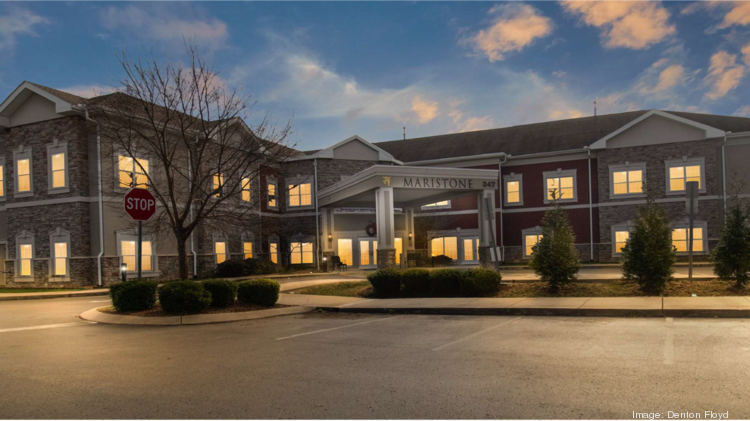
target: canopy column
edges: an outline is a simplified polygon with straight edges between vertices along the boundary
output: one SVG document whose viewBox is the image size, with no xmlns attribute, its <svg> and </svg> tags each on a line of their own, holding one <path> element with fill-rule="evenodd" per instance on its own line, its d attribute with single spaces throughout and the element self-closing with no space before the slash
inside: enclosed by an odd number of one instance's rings
<svg viewBox="0 0 750 421">
<path fill-rule="evenodd" d="M 321 208 L 321 237 L 322 251 L 326 270 L 333 270 L 332 257 L 335 255 L 333 242 L 334 222 L 334 208 Z"/>
<path fill-rule="evenodd" d="M 495 194 L 495 190 L 484 190 L 477 195 L 478 201 L 478 216 L 479 238 L 479 246 L 478 253 L 481 267 L 488 267 L 493 265 L 492 253 L 493 249 L 496 244 L 496 239 Z M 495 256 L 495 261 L 501 261 L 500 256 Z"/>
<path fill-rule="evenodd" d="M 376 204 L 377 236 L 377 264 L 378 268 L 396 267 L 395 229 L 394 231 L 394 192 L 392 187 L 378 187 L 375 192 Z"/>
</svg>

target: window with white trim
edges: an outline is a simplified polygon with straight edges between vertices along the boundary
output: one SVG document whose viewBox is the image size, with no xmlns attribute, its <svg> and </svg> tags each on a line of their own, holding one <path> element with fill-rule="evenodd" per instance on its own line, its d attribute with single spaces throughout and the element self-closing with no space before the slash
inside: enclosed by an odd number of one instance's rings
<svg viewBox="0 0 750 421">
<path fill-rule="evenodd" d="M 48 194 L 69 192 L 69 179 L 67 143 L 58 143 L 56 139 L 56 142 L 47 146 Z"/>
<path fill-rule="evenodd" d="M 451 201 L 449 200 L 444 200 L 446 201 L 441 201 L 421 206 L 421 209 L 425 210 L 446 209 L 450 209 L 451 207 Z"/>
<path fill-rule="evenodd" d="M 251 200 L 251 179 L 248 177 L 246 177 L 241 179 L 241 201 L 244 202 L 249 203 Z"/>
<path fill-rule="evenodd" d="M 622 253 L 623 249 L 627 244 L 630 234 L 629 230 L 623 229 L 614 229 L 613 243 L 614 247 L 613 254 L 618 255 Z"/>
<path fill-rule="evenodd" d="M 33 261 L 35 253 L 34 236 L 30 233 L 26 231 L 22 231 L 16 238 L 16 278 L 33 278 L 34 274 L 34 268 Z"/>
<path fill-rule="evenodd" d="M 688 235 L 689 231 L 689 224 L 675 224 L 672 233 L 672 244 L 678 253 L 683 254 L 681 253 L 687 254 L 689 241 Z M 695 253 L 704 254 L 707 250 L 707 222 L 695 222 L 693 229 L 693 252 Z"/>
<path fill-rule="evenodd" d="M 299 183 L 295 184 L 288 184 L 288 189 L 289 207 L 296 207 L 311 206 L 312 204 L 311 183 Z"/>
<path fill-rule="evenodd" d="M 243 242 L 243 250 L 244 258 L 247 259 L 253 258 L 253 243 L 251 242 Z"/>
<path fill-rule="evenodd" d="M 686 189 L 686 183 L 694 181 L 699 183 L 699 192 L 706 192 L 705 179 L 705 159 L 701 157 L 699 158 L 690 158 L 684 157 L 680 159 L 665 161 L 667 183 L 666 188 L 667 194 L 683 194 Z"/>
<path fill-rule="evenodd" d="M 522 231 L 523 240 L 524 258 L 529 258 L 533 253 L 533 247 L 536 246 L 543 236 L 541 227 L 534 227 Z"/>
<path fill-rule="evenodd" d="M 291 264 L 313 264 L 313 256 L 314 255 L 312 242 L 290 242 Z"/>
<path fill-rule="evenodd" d="M 118 254 L 120 258 L 120 264 L 125 264 L 128 272 L 137 272 L 139 264 L 137 260 L 137 253 L 138 243 L 136 234 L 123 234 L 117 233 L 118 245 Z M 144 236 L 141 243 L 141 248 L 142 252 L 140 265 L 142 272 L 154 272 L 157 270 L 155 257 L 153 253 L 153 236 Z"/>
<path fill-rule="evenodd" d="M 512 206 L 518 206 L 523 205 L 522 174 L 512 173 L 503 177 L 504 181 L 504 199 L 505 205 Z"/>
<path fill-rule="evenodd" d="M 4 164 L 5 160 L 4 156 L 0 156 L 0 200 L 5 200 L 5 181 Z"/>
<path fill-rule="evenodd" d="M 70 241 L 70 233 L 59 228 L 50 234 L 50 249 L 51 253 L 50 260 L 50 272 L 52 277 L 64 278 L 69 276 Z"/>
<path fill-rule="evenodd" d="M 545 203 L 550 203 L 554 201 L 559 202 L 574 202 L 578 200 L 577 191 L 576 174 L 576 170 L 565 170 L 559 169 L 556 171 L 544 172 L 545 199 L 544 200 Z"/>
<path fill-rule="evenodd" d="M 33 195 L 33 190 L 34 186 L 33 181 L 33 172 L 32 149 L 30 148 L 21 147 L 18 151 L 13 152 L 14 160 L 14 170 L 15 180 L 14 195 L 17 197 L 24 197 Z"/>
<path fill-rule="evenodd" d="M 150 164 L 148 159 L 140 158 L 133 159 L 132 157 L 121 154 L 118 157 L 118 175 L 119 187 L 122 188 L 128 189 L 132 187 L 135 188 L 148 189 L 148 176 L 150 169 Z"/>
<path fill-rule="evenodd" d="M 227 243 L 224 241 L 214 241 L 214 248 L 215 260 L 216 264 L 220 264 L 226 261 L 228 256 L 227 251 Z"/>
<path fill-rule="evenodd" d="M 478 262 L 478 247 L 479 237 L 465 237 L 462 239 L 463 251 L 463 259 L 464 263 Z"/>
<path fill-rule="evenodd" d="M 431 256 L 434 257 L 442 255 L 446 256 L 454 260 L 458 259 L 458 241 L 457 237 L 439 237 L 431 239 Z"/>
<path fill-rule="evenodd" d="M 217 173 L 213 175 L 213 185 L 214 197 L 220 197 L 222 196 L 222 192 L 224 185 L 224 177 L 223 173 Z"/>
<path fill-rule="evenodd" d="M 642 197 L 644 194 L 644 184 L 646 173 L 646 163 L 631 163 L 627 162 L 622 165 L 613 165 L 609 167 L 610 191 L 610 197 Z"/>
<path fill-rule="evenodd" d="M 273 209 L 277 209 L 278 207 L 277 196 L 278 184 L 276 180 L 268 177 L 266 190 L 267 192 L 267 207 Z"/>
</svg>

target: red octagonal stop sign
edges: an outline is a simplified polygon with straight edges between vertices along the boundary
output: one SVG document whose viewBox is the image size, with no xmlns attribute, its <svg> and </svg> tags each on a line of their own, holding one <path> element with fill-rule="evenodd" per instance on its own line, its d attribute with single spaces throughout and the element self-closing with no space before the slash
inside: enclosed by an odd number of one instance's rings
<svg viewBox="0 0 750 421">
<path fill-rule="evenodd" d="M 156 201 L 153 195 L 146 189 L 133 188 L 125 196 L 124 200 L 125 206 L 125 210 L 135 221 L 147 221 L 154 215 L 156 207 Z"/>
</svg>

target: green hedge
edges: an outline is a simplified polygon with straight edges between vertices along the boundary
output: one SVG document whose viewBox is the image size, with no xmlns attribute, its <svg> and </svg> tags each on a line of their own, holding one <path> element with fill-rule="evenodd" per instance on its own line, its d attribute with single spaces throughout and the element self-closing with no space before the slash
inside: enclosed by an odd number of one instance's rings
<svg viewBox="0 0 750 421">
<path fill-rule="evenodd" d="M 268 279 L 256 279 L 240 282 L 238 286 L 238 292 L 237 296 L 239 301 L 246 304 L 255 304 L 267 306 L 274 306 L 278 300 L 280 287 L 278 282 Z"/>
<path fill-rule="evenodd" d="M 244 276 L 249 274 L 244 260 L 240 259 L 229 259 L 217 265 L 214 271 L 214 275 L 218 278 L 227 278 Z"/>
<path fill-rule="evenodd" d="M 141 279 L 114 284 L 110 286 L 110 294 L 113 305 L 117 311 L 124 312 L 132 312 L 148 310 L 154 307 L 156 300 L 156 294 L 158 283 Z"/>
<path fill-rule="evenodd" d="M 170 313 L 199 312 L 204 311 L 211 305 L 212 299 L 211 292 L 205 289 L 202 283 L 191 281 L 178 281 L 168 283 L 159 288 L 159 301 L 163 310 Z"/>
<path fill-rule="evenodd" d="M 390 268 L 378 270 L 372 273 L 368 274 L 367 278 L 378 295 L 385 296 L 392 296 L 400 294 L 401 282 L 401 274 L 398 270 Z"/>
<path fill-rule="evenodd" d="M 436 266 L 448 266 L 452 264 L 453 263 L 453 259 L 447 256 L 443 255 L 440 255 L 432 257 L 432 263 Z"/>
<path fill-rule="evenodd" d="M 427 269 L 412 268 L 414 269 L 409 269 L 401 273 L 401 281 L 403 285 L 403 290 L 405 294 L 417 296 L 427 296 L 430 292 L 430 273 Z"/>
<path fill-rule="evenodd" d="M 455 269 L 439 269 L 430 271 L 430 288 L 431 294 L 435 296 L 450 297 L 458 296 L 461 292 L 461 282 L 463 275 L 462 271 Z"/>
<path fill-rule="evenodd" d="M 210 292 L 212 300 L 210 305 L 213 307 L 228 307 L 234 303 L 237 293 L 238 285 L 234 282 L 222 279 L 209 279 L 202 282 L 204 289 Z"/>
<path fill-rule="evenodd" d="M 469 270 L 461 279 L 461 294 L 465 296 L 493 296 L 500 290 L 501 275 L 493 270 L 481 268 Z"/>
<path fill-rule="evenodd" d="M 244 260 L 248 276 L 249 275 L 270 274 L 281 272 L 283 271 L 283 267 L 276 264 L 269 260 L 263 259 L 257 259 L 249 258 Z"/>
</svg>

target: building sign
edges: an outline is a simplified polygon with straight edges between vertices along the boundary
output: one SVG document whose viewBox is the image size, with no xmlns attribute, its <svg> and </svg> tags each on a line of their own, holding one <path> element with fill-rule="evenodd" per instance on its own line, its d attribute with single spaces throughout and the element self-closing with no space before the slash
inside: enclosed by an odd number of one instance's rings
<svg viewBox="0 0 750 421">
<path fill-rule="evenodd" d="M 497 181 L 476 179 L 460 178 L 426 177 L 404 177 L 382 176 L 382 183 L 387 186 L 407 188 L 436 189 L 495 189 L 497 185 Z"/>
</svg>

